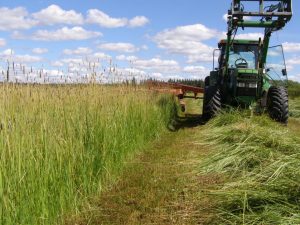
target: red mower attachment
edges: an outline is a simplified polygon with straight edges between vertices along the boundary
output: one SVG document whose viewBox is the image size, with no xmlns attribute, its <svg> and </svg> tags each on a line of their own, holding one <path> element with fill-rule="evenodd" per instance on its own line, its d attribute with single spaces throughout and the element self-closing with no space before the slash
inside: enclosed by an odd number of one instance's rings
<svg viewBox="0 0 300 225">
<path fill-rule="evenodd" d="M 197 87 L 183 84 L 179 83 L 172 83 L 157 81 L 148 81 L 147 84 L 149 89 L 152 90 L 162 93 L 170 93 L 178 97 L 180 105 L 182 112 L 185 112 L 185 102 L 182 100 L 185 98 L 193 98 L 198 99 L 202 98 L 202 94 L 204 93 L 204 88 Z M 189 93 L 193 93 L 193 96 L 189 95 L 186 95 Z"/>
</svg>

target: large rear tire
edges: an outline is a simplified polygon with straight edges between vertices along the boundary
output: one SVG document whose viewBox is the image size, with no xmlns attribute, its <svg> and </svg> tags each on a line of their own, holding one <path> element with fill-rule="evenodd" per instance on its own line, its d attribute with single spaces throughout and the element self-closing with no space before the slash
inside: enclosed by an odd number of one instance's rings
<svg viewBox="0 0 300 225">
<path fill-rule="evenodd" d="M 204 81 L 205 88 L 206 86 L 207 88 L 210 84 L 210 76 L 207 76 Z"/>
<path fill-rule="evenodd" d="M 221 110 L 222 105 L 221 102 L 221 93 L 219 88 L 215 86 L 209 86 L 207 87 L 206 87 L 204 92 L 203 107 L 203 112 L 202 116 L 205 121 L 207 121 L 218 114 Z"/>
<path fill-rule="evenodd" d="M 267 109 L 269 114 L 272 119 L 276 121 L 281 123 L 286 124 L 288 123 L 289 111 L 288 98 L 288 94 L 286 88 L 282 87 L 273 87 L 273 86 L 269 89 L 267 99 Z"/>
</svg>

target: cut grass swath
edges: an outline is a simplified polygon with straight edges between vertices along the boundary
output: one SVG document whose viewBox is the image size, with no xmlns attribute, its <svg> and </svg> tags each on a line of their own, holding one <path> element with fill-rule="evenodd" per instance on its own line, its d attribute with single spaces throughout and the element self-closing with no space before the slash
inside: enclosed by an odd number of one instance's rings
<svg viewBox="0 0 300 225">
<path fill-rule="evenodd" d="M 202 173 L 214 173 L 223 174 L 225 180 L 224 185 L 220 186 L 209 192 L 219 200 L 218 219 L 215 224 L 300 224 L 300 173 L 299 169 L 300 163 L 300 137 L 289 129 L 273 122 L 268 117 L 252 116 L 246 112 L 232 112 L 221 115 L 209 123 L 206 128 L 207 132 L 205 138 L 207 142 L 215 144 L 216 148 L 210 157 L 202 163 L 201 168 Z"/>
</svg>

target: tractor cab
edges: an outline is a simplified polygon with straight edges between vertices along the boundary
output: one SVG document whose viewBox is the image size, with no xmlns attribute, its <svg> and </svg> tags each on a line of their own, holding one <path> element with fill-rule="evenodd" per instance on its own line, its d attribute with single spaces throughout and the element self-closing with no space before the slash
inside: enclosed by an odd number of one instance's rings
<svg viewBox="0 0 300 225">
<path fill-rule="evenodd" d="M 266 76 L 269 82 L 270 82 L 274 85 L 286 86 L 287 82 L 287 72 L 285 58 L 282 44 L 274 46 L 268 48 L 266 56 L 266 63 L 262 65 L 260 62 L 261 52 L 263 51 L 262 46 L 260 41 L 246 40 L 234 40 L 231 47 L 230 47 L 228 63 L 228 70 L 237 70 L 242 69 L 261 70 Z M 218 66 L 217 70 L 220 70 L 226 66 L 225 55 L 226 50 L 227 40 L 221 40 L 218 45 L 219 49 L 217 49 L 219 52 L 218 62 Z M 215 60 L 214 56 L 214 65 L 216 64 Z"/>
<path fill-rule="evenodd" d="M 215 57 L 214 56 L 214 65 L 218 65 L 218 67 L 214 69 L 216 70 L 211 72 L 210 78 L 212 82 L 217 83 L 217 78 L 223 77 L 222 94 L 223 92 L 226 97 L 225 101 L 231 104 L 234 104 L 238 102 L 245 104 L 250 104 L 258 99 L 261 94 L 258 87 L 262 87 L 262 76 L 259 76 L 259 67 L 260 45 L 260 41 L 244 40 L 233 40 L 230 47 L 228 63 L 226 63 L 226 57 L 225 59 L 226 52 L 227 40 L 221 40 L 218 45 L 219 49 L 214 53 Z M 216 54 L 217 51 L 219 54 L 217 57 Z M 214 85 L 211 82 L 210 85 Z M 218 58 L 218 62 L 215 62 L 217 60 Z"/>
<path fill-rule="evenodd" d="M 228 67 L 228 69 L 258 69 L 259 46 L 259 41 L 238 40 L 234 40 L 231 46 L 229 54 Z M 219 49 L 220 49 L 221 57 L 219 60 L 219 68 L 221 68 L 225 66 L 225 54 L 226 50 L 227 40 L 221 40 L 218 45 Z"/>
</svg>

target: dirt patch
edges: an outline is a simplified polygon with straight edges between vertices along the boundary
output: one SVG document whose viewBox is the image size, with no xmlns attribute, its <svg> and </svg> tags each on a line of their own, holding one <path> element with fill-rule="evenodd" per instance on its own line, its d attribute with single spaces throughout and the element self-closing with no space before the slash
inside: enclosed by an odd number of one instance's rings
<svg viewBox="0 0 300 225">
<path fill-rule="evenodd" d="M 190 134 L 197 132 L 201 132 L 200 128 L 190 128 L 167 134 L 164 138 L 153 145 L 153 147 L 145 151 L 132 162 L 128 162 L 125 170 L 121 178 L 111 189 L 103 192 L 99 199 L 94 199 L 86 209 L 79 215 L 68 219 L 67 224 L 182 224 L 209 224 L 213 215 L 212 211 L 214 204 L 207 196 L 204 190 L 219 182 L 218 176 L 201 176 L 198 172 L 199 161 L 208 153 L 207 148 L 198 144 L 192 144 L 196 142 Z"/>
</svg>

